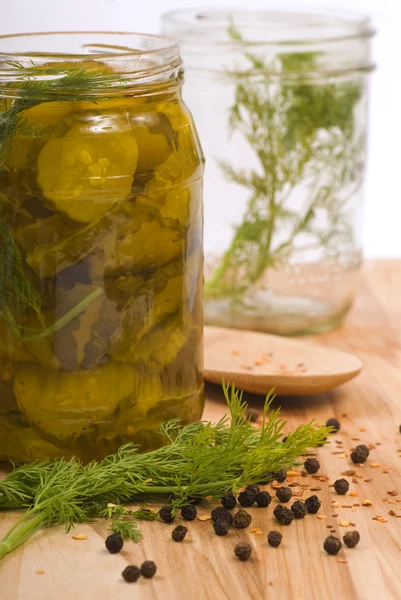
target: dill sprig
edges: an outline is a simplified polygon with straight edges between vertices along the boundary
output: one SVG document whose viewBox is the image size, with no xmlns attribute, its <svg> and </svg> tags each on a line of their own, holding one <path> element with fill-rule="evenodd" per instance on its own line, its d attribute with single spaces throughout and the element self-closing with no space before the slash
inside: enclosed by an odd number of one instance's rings
<svg viewBox="0 0 401 600">
<path fill-rule="evenodd" d="M 14 136 L 19 135 L 31 136 L 37 134 L 39 128 L 22 117 L 20 113 L 41 103 L 56 101 L 98 101 L 110 95 L 110 88 L 121 84 L 123 79 L 115 73 L 106 70 L 105 65 L 93 63 L 90 68 L 81 66 L 75 66 L 73 62 L 66 65 L 53 66 L 47 65 L 39 67 L 32 62 L 30 66 L 26 67 L 19 62 L 9 62 L 15 74 L 15 80 L 11 83 L 3 83 L 1 87 L 6 88 L 8 96 L 12 93 L 16 96 L 8 109 L 0 114 L 0 166 L 4 166 Z M 104 90 L 104 97 L 99 95 Z"/>
<path fill-rule="evenodd" d="M 138 521 L 144 520 L 147 521 L 153 521 L 158 518 L 158 514 L 147 507 L 142 507 L 135 511 L 129 510 L 126 506 L 119 504 L 108 503 L 107 507 L 99 512 L 98 516 L 108 519 L 113 519 L 110 529 L 115 533 L 119 533 L 125 540 L 130 540 L 136 543 L 140 541 L 143 537 L 138 526 Z"/>
<path fill-rule="evenodd" d="M 129 502 L 174 494 L 174 509 L 187 504 L 189 497 L 220 497 L 228 491 L 236 491 L 243 486 L 264 480 L 267 473 L 292 466 L 297 457 L 309 448 L 323 444 L 331 428 L 317 426 L 313 421 L 299 427 L 289 434 L 285 443 L 280 442 L 286 422 L 280 417 L 279 409 L 270 410 L 274 395 L 273 391 L 266 397 L 261 428 L 255 428 L 246 417 L 247 405 L 236 388 L 224 385 L 223 389 L 230 415 L 226 415 L 215 424 L 202 422 L 181 426 L 176 420 L 163 423 L 159 433 L 168 444 L 152 452 L 140 453 L 140 447 L 130 444 L 122 446 L 117 453 L 102 460 L 83 465 L 77 459 L 37 463 L 16 468 L 0 485 L 0 510 L 28 507 L 26 511 L 0 542 L 0 558 L 17 548 L 41 527 L 64 523 L 68 532 L 74 524 L 91 521 L 96 515 L 113 518 L 113 529 L 133 539 L 138 539 L 137 521 L 145 518 L 154 519 L 154 513 L 144 508 L 132 513 L 122 506 Z"/>
<path fill-rule="evenodd" d="M 10 324 L 15 333 L 19 334 L 19 326 L 17 325 L 15 316 L 21 315 L 28 308 L 32 309 L 42 323 L 41 306 L 41 298 L 39 292 L 28 278 L 21 253 L 7 225 L 1 221 L 2 212 L 0 204 L 0 316 Z"/>
<path fill-rule="evenodd" d="M 341 245 L 352 245 L 353 233 L 349 223 L 350 202 L 362 184 L 364 137 L 356 132 L 354 110 L 361 96 L 361 85 L 347 82 L 333 84 L 329 81 L 316 80 L 318 54 L 313 52 L 281 54 L 272 62 L 245 51 L 244 55 L 250 67 L 239 73 L 227 73 L 229 77 L 235 77 L 235 100 L 229 112 L 228 125 L 231 132 L 241 134 L 255 154 L 257 161 L 255 168 L 247 170 L 221 160 L 219 164 L 227 180 L 248 190 L 250 195 L 241 223 L 235 227 L 231 244 L 220 259 L 205 287 L 207 297 L 229 297 L 234 302 L 240 302 L 253 286 L 262 280 L 270 269 L 313 249 L 320 258 L 337 256 Z M 231 38 L 239 41 L 243 39 L 239 31 L 232 25 L 229 30 Z M 293 199 L 298 192 L 303 199 L 295 210 Z M 276 77 L 281 72 L 281 83 Z"/>
</svg>

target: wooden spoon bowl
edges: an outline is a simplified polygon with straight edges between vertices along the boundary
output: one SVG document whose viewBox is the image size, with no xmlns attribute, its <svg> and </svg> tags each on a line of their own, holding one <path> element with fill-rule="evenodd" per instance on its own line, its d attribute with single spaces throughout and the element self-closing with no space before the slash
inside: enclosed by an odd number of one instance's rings
<svg viewBox="0 0 401 600">
<path fill-rule="evenodd" d="M 238 388 L 252 393 L 265 394 L 274 387 L 278 395 L 308 395 L 326 392 L 350 380 L 359 374 L 363 367 L 361 360 L 353 355 L 308 341 L 254 332 L 206 326 L 204 330 L 205 338 L 204 379 L 210 382 L 221 384 L 222 380 L 235 384 Z"/>
</svg>

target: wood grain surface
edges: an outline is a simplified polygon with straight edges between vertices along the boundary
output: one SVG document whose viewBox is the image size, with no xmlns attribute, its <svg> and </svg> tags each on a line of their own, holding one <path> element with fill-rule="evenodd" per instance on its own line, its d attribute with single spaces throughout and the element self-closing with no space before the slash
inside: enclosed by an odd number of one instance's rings
<svg viewBox="0 0 401 600">
<path fill-rule="evenodd" d="M 266 394 L 274 387 L 278 395 L 302 396 L 327 392 L 349 381 L 359 374 L 363 367 L 361 360 L 354 355 L 333 348 L 329 346 L 315 343 L 305 339 L 298 339 L 256 332 L 205 326 L 204 331 L 205 356 L 204 377 L 206 381 L 219 384 L 223 381 L 234 383 L 237 388 L 256 394 Z"/>
<path fill-rule="evenodd" d="M 89 534 L 85 541 L 76 541 L 60 527 L 39 533 L 22 548 L 0 563 L 0 600 L 116 600 L 253 599 L 308 600 L 335 599 L 382 600 L 401 599 L 401 519 L 394 515 L 401 515 L 401 347 L 401 262 L 381 261 L 367 264 L 360 295 L 347 322 L 342 328 L 318 338 L 319 343 L 355 353 L 363 359 L 365 369 L 359 377 L 333 392 L 313 397 L 280 398 L 279 403 L 288 422 L 288 430 L 312 418 L 322 422 L 335 415 L 342 423 L 341 431 L 333 437 L 329 446 L 317 450 L 321 473 L 331 478 L 329 482 L 315 480 L 311 477 L 295 477 L 304 485 L 310 485 L 302 497 L 315 493 L 322 499 L 321 520 L 312 514 L 288 527 L 280 527 L 273 519 L 274 501 L 268 509 L 250 509 L 254 520 L 250 529 L 231 532 L 224 539 L 214 535 L 210 521 L 189 523 L 189 534 L 183 543 L 174 543 L 169 536 L 173 525 L 145 522 L 141 526 L 145 539 L 139 544 L 127 543 L 119 555 L 111 555 L 103 548 L 107 532 L 105 523 L 81 526 L 75 531 Z M 341 526 L 340 521 L 354 523 L 361 535 L 360 545 L 352 550 L 345 548 L 335 557 L 327 555 L 322 548 L 331 524 L 341 538 L 350 527 Z M 126 584 L 119 575 L 127 564 L 139 564 L 146 559 L 154 559 L 159 569 L 153 580 L 141 579 L 137 584 Z M 209 387 L 205 417 L 215 420 L 225 411 L 219 387 Z M 349 459 L 350 448 L 359 443 L 370 443 L 375 445 L 365 466 L 356 468 Z M 357 476 L 348 476 L 351 491 L 359 495 L 337 496 L 329 485 L 346 469 L 354 469 Z M 252 559 L 241 564 L 232 553 L 237 540 L 248 540 L 253 546 Z M 283 532 L 283 544 L 275 550 L 267 545 L 266 534 L 273 528 Z M 4 534 L 18 515 L 3 513 L 0 517 L 0 535 Z M 253 406 L 261 406 L 262 398 L 255 396 L 249 398 Z M 353 506 L 366 499 L 373 501 L 371 506 Z M 260 527 L 262 535 L 251 534 L 251 527 Z M 204 507 L 201 511 L 207 515 L 211 507 Z M 341 506 L 332 508 L 333 500 Z"/>
</svg>

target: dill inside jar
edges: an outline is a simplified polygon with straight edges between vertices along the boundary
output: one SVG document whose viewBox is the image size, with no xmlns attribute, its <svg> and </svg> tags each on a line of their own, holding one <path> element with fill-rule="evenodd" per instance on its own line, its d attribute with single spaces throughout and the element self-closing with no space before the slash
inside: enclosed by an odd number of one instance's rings
<svg viewBox="0 0 401 600">
<path fill-rule="evenodd" d="M 111 453 L 125 442 L 136 442 L 148 449 L 164 442 L 156 432 L 161 422 L 176 417 L 187 423 L 200 418 L 203 403 L 202 364 L 202 189 L 203 159 L 192 119 L 181 98 L 182 72 L 177 45 L 162 38 L 132 34 L 75 34 L 10 35 L 0 39 L 0 434 L 0 459 L 24 460 L 77 456 L 85 461 Z"/>
<path fill-rule="evenodd" d="M 373 32 L 368 18 L 350 13 L 279 11 L 219 10 L 167 12 L 163 18 L 163 32 L 179 41 L 186 72 L 186 97 L 194 113 L 208 165 L 205 180 L 205 317 L 208 324 L 290 334 L 312 332 L 331 328 L 341 322 L 351 306 L 358 286 L 358 273 L 361 263 L 361 209 L 364 178 L 367 110 L 367 86 L 372 64 L 370 58 L 370 43 Z"/>
</svg>

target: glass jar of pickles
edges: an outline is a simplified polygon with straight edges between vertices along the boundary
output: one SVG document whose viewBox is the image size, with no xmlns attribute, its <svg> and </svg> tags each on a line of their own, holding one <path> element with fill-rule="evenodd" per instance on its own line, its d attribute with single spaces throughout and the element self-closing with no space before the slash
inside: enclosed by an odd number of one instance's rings
<svg viewBox="0 0 401 600">
<path fill-rule="evenodd" d="M 129 34 L 51 33 L 1 37 L 0 46 L 0 460 L 28 461 L 33 459 L 77 456 L 84 461 L 103 457 L 127 442 L 140 443 L 146 450 L 164 442 L 157 431 L 161 422 L 176 417 L 187 423 L 201 416 L 203 401 L 202 366 L 202 197 L 203 158 L 191 116 L 181 98 L 182 74 L 178 45 L 156 36 Z"/>
</svg>

